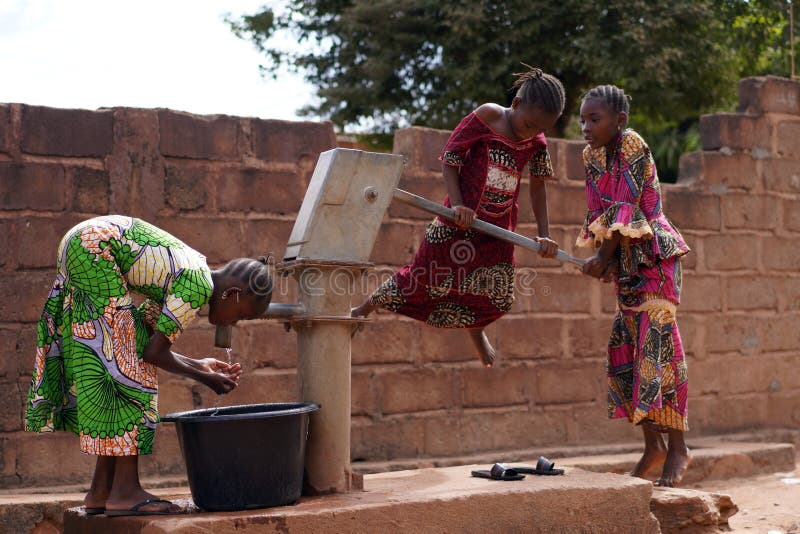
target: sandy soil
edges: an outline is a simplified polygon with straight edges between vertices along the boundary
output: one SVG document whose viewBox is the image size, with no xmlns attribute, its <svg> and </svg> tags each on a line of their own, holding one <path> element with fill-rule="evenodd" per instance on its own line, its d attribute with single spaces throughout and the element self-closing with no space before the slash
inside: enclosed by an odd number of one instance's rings
<svg viewBox="0 0 800 534">
<path fill-rule="evenodd" d="M 739 508 L 739 512 L 729 520 L 733 532 L 763 533 L 776 534 L 800 534 L 800 455 L 794 472 L 786 473 L 777 473 L 745 479 L 711 480 L 687 486 L 693 488 L 722 493 L 730 495 Z"/>
</svg>

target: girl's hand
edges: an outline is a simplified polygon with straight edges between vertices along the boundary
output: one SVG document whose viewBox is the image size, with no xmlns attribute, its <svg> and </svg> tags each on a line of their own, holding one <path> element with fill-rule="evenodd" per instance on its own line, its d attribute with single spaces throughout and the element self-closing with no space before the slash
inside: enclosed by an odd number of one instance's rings
<svg viewBox="0 0 800 534">
<path fill-rule="evenodd" d="M 210 388 L 216 393 L 220 395 L 228 393 L 238 386 L 237 382 L 222 373 L 216 372 L 207 373 L 205 372 L 201 372 L 198 380 Z"/>
<path fill-rule="evenodd" d="M 601 282 L 608 283 L 613 281 L 618 277 L 619 265 L 617 261 L 612 260 L 609 261 L 605 271 L 601 278 Z"/>
<path fill-rule="evenodd" d="M 541 245 L 541 249 L 539 251 L 539 255 L 545 258 L 553 258 L 557 256 L 558 250 L 558 244 L 553 240 L 549 237 L 541 237 L 541 236 L 534 239 Z"/>
<path fill-rule="evenodd" d="M 214 358 L 203 358 L 205 359 L 195 360 L 197 368 L 202 372 L 212 374 L 218 374 L 223 375 L 237 384 L 242 373 L 241 365 L 238 363 L 229 364 Z"/>
<path fill-rule="evenodd" d="M 475 211 L 463 205 L 453 206 L 455 213 L 455 218 L 454 222 L 459 228 L 464 229 L 469 228 L 473 222 L 475 218 Z"/>
<path fill-rule="evenodd" d="M 597 278 L 601 278 L 606 271 L 608 261 L 597 255 L 595 255 L 588 259 L 582 268 L 583 274 Z"/>
</svg>

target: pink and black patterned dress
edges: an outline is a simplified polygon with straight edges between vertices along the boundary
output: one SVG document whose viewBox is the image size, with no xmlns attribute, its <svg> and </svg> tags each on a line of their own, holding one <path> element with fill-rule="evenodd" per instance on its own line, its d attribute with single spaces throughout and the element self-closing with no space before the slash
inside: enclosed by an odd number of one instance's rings
<svg viewBox="0 0 800 534">
<path fill-rule="evenodd" d="M 654 161 L 647 145 L 635 131 L 628 129 L 621 134 L 614 154 L 609 155 L 604 147 L 593 149 L 588 145 L 582 154 L 586 171 L 587 217 L 577 242 L 578 246 L 599 246 L 616 231 L 623 235 L 614 259 L 620 263 L 616 285 L 618 304 L 608 348 L 608 409 L 610 418 L 626 417 L 636 425 L 649 420 L 657 430 L 675 429 L 687 431 L 687 370 L 681 339 L 675 317 L 680 298 L 682 279 L 680 257 L 690 250 L 679 232 L 663 213 L 660 186 Z"/>
<path fill-rule="evenodd" d="M 371 304 L 417 319 L 437 328 L 481 328 L 493 322 L 510 310 L 514 301 L 514 246 L 472 230 L 463 230 L 437 216 L 426 228 L 424 238 L 411 264 L 403 267 L 377 289 L 371 298 Z M 495 132 L 473 112 L 462 120 L 451 135 L 439 158 L 446 165 L 458 167 L 461 191 L 464 205 L 474 210 L 477 218 L 512 231 L 516 228 L 521 177 L 527 169 L 532 180 L 541 180 L 553 175 L 544 135 L 515 142 Z M 450 200 L 446 197 L 443 205 L 450 207 Z"/>
</svg>

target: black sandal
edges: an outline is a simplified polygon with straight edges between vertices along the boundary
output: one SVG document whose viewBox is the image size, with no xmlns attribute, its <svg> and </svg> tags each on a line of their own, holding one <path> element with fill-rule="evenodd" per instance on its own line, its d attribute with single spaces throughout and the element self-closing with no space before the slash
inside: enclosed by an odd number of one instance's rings
<svg viewBox="0 0 800 534">
<path fill-rule="evenodd" d="M 555 463 L 543 456 L 540 456 L 535 468 L 527 466 L 516 466 L 512 467 L 516 472 L 521 473 L 552 476 L 564 474 L 564 469 L 558 469 L 554 467 Z"/>
<path fill-rule="evenodd" d="M 471 471 L 471 475 L 474 477 L 484 478 L 494 480 L 510 481 L 521 480 L 525 478 L 525 476 L 519 473 L 516 468 L 513 468 L 501 463 L 495 463 L 490 470 L 475 470 Z"/>
</svg>

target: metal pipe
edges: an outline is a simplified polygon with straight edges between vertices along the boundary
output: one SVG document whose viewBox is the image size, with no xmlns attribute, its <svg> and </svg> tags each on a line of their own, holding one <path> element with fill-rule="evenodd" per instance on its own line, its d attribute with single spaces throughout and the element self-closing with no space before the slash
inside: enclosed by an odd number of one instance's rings
<svg viewBox="0 0 800 534">
<path fill-rule="evenodd" d="M 524 248 L 537 252 L 542 248 L 537 241 L 479 219 L 475 219 L 470 227 L 480 232 Z M 420 209 L 440 216 L 450 221 L 455 220 L 455 213 L 453 209 L 400 189 L 395 189 L 394 198 L 404 203 Z M 585 260 L 572 256 L 559 248 L 556 258 L 562 262 L 568 262 L 580 266 L 585 265 Z"/>
<path fill-rule="evenodd" d="M 305 312 L 305 307 L 301 304 L 279 303 L 270 303 L 263 317 L 270 319 L 290 319 L 294 317 L 303 315 Z M 231 348 L 232 344 L 232 325 L 221 325 L 216 327 L 214 346 L 221 348 Z"/>
</svg>

